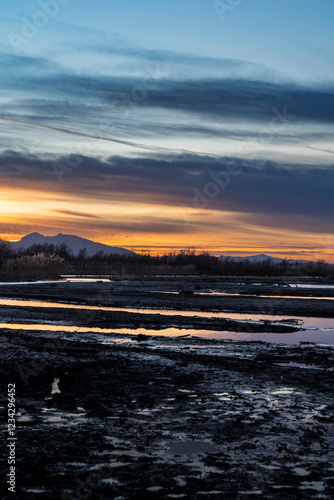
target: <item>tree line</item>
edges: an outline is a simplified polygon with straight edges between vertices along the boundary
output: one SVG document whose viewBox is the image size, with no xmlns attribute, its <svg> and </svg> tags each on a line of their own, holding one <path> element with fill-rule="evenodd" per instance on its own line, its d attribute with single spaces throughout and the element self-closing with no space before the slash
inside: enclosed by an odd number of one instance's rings
<svg viewBox="0 0 334 500">
<path fill-rule="evenodd" d="M 240 260 L 235 260 L 231 257 L 223 258 L 216 257 L 205 251 L 200 253 L 191 248 L 172 253 L 159 256 L 152 256 L 147 252 L 140 254 L 107 254 L 101 251 L 92 256 L 87 256 L 87 250 L 83 249 L 75 256 L 65 243 L 59 245 L 49 244 L 35 244 L 26 249 L 14 250 L 9 243 L 3 241 L 0 245 L 0 279 L 4 280 L 35 279 L 55 279 L 64 274 L 129 275 L 200 275 L 233 276 L 285 276 L 289 275 L 302 276 L 314 276 L 334 278 L 334 266 L 323 261 L 298 263 L 294 263 L 287 260 L 275 262 L 268 258 L 258 262 L 253 262 L 248 259 Z"/>
</svg>

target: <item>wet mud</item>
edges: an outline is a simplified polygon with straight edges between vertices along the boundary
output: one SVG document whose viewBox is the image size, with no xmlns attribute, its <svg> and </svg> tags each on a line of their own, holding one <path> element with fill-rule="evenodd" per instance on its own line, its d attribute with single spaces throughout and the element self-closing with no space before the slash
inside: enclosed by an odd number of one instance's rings
<svg viewBox="0 0 334 500">
<path fill-rule="evenodd" d="M 292 345 L 185 338 L 169 338 L 140 335 L 109 336 L 108 343 L 97 343 L 93 335 L 71 335 L 52 332 L 10 330 L 2 329 L 0 336 L 1 408 L 6 411 L 7 384 L 16 383 L 16 498 L 35 499 L 183 499 L 277 499 L 334 498 L 333 346 L 313 343 Z M 101 286 L 91 285 L 78 297 L 77 289 L 61 293 L 55 284 L 60 295 L 50 293 L 46 286 L 29 295 L 45 299 L 44 292 L 55 300 L 93 301 L 110 305 L 109 295 L 101 294 Z M 6 446 L 1 446 L 1 479 L 8 473 Z M 111 298 L 129 304 L 120 289 L 118 296 Z M 22 310 L 22 314 L 36 314 L 41 318 L 42 311 Z M 3 498 L 15 498 L 5 488 Z M 220 308 L 224 308 L 224 298 L 220 297 Z M 170 296 L 162 300 L 170 305 Z M 193 297 L 183 297 L 185 304 Z M 150 307 L 157 305 L 151 297 Z"/>
</svg>

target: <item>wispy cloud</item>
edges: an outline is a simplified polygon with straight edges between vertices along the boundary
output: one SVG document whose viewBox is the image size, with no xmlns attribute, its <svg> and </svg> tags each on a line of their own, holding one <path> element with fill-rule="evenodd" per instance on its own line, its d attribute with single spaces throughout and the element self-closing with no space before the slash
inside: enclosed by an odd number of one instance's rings
<svg viewBox="0 0 334 500">
<path fill-rule="evenodd" d="M 44 126 L 56 127 L 60 132 L 82 125 L 75 133 L 96 136 L 97 122 L 107 119 L 116 127 L 125 124 L 132 131 L 131 122 L 139 119 L 137 110 L 147 110 L 146 117 L 141 116 L 142 126 L 149 128 L 156 125 L 155 120 L 151 123 L 152 111 L 157 112 L 160 119 L 160 129 L 171 127 L 167 120 L 171 115 L 188 117 L 188 121 L 196 119 L 206 120 L 207 127 L 211 120 L 223 123 L 232 120 L 248 123 L 259 123 L 270 120 L 274 109 L 281 110 L 284 105 L 290 114 L 295 115 L 297 123 L 313 123 L 332 124 L 334 120 L 334 93 L 333 88 L 289 83 L 281 79 L 270 78 L 264 72 L 262 77 L 255 65 L 242 61 L 204 58 L 160 51 L 147 51 L 136 49 L 104 49 L 112 57 L 114 53 L 136 57 L 140 62 L 144 59 L 182 65 L 186 61 L 197 68 L 192 78 L 182 76 L 171 78 L 168 72 L 152 65 L 151 74 L 144 72 L 142 76 L 126 74 L 103 75 L 72 72 L 64 67 L 46 59 L 0 54 L 0 61 L 7 69 L 1 84 L 3 88 L 10 91 L 10 99 L 2 105 L 3 117 L 41 124 L 40 116 L 45 120 Z M 221 74 L 208 76 L 208 67 L 222 68 Z M 141 88 L 141 99 L 137 101 L 133 94 Z M 25 95 L 24 103 L 21 98 L 23 88 Z M 143 82 L 151 81 L 146 89 Z M 251 76 L 252 72 L 257 75 L 257 80 Z M 70 123 L 70 127 L 60 125 Z M 123 141 L 127 138 L 116 138 Z M 176 126 L 175 133 L 179 131 Z"/>
<path fill-rule="evenodd" d="M 60 214 L 62 214 L 76 217 L 91 218 L 96 219 L 100 219 L 102 218 L 98 216 L 93 214 L 81 212 L 79 212 L 68 210 L 62 210 L 54 209 L 51 211 Z"/>
<path fill-rule="evenodd" d="M 159 151 L 164 148 L 157 147 L 151 146 L 147 146 L 118 139 L 108 138 L 102 136 L 98 136 L 77 131 L 73 131 L 66 129 L 51 126 L 38 123 L 21 120 L 10 118 L 0 116 L 0 120 L 8 122 L 15 123 L 23 125 L 51 130 L 62 133 L 91 139 L 95 139 L 129 146 L 140 149 L 153 150 L 157 150 Z"/>
</svg>

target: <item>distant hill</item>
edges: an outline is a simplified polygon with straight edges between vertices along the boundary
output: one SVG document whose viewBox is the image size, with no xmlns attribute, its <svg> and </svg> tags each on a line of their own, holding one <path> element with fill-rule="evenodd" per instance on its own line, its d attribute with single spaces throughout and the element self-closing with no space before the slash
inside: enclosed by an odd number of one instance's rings
<svg viewBox="0 0 334 500">
<path fill-rule="evenodd" d="M 13 242 L 6 242 L 15 250 L 21 249 L 25 250 L 34 245 L 52 244 L 56 246 L 66 244 L 67 248 L 72 252 L 74 256 L 77 256 L 81 250 L 86 249 L 86 256 L 90 257 L 101 251 L 102 252 L 108 255 L 112 254 L 123 255 L 136 255 L 135 253 L 127 249 L 120 247 L 116 247 L 100 243 L 73 235 L 69 235 L 60 233 L 55 236 L 45 236 L 37 232 L 35 232 L 22 237 L 21 241 Z M 268 260 L 274 264 L 277 264 L 285 260 L 289 263 L 306 263 L 312 261 L 304 260 L 284 259 L 270 256 L 265 254 L 259 254 L 242 257 L 236 256 L 228 256 L 222 255 L 218 258 L 222 260 L 228 259 L 237 262 L 243 262 L 247 260 L 252 263 L 260 263 Z M 0 243 L 4 241 L 0 239 Z"/>
<path fill-rule="evenodd" d="M 230 259 L 236 262 L 241 262 L 247 260 L 252 263 L 260 263 L 265 261 L 268 260 L 272 263 L 278 264 L 284 260 L 285 260 L 290 263 L 302 263 L 309 262 L 311 261 L 305 260 L 283 259 L 270 256 L 269 256 L 265 254 L 259 254 L 257 255 L 247 256 L 243 257 L 233 256 L 235 257 L 227 256 L 223 256 L 225 255 L 220 256 L 220 259 Z"/>
<path fill-rule="evenodd" d="M 86 249 L 86 256 L 90 257 L 101 251 L 108 255 L 110 254 L 125 255 L 135 255 L 132 251 L 119 247 L 110 246 L 73 235 L 69 235 L 60 233 L 55 236 L 45 236 L 36 232 L 35 232 L 25 236 L 19 241 L 10 243 L 11 247 L 16 250 L 23 249 L 27 249 L 33 245 L 52 244 L 56 246 L 66 244 L 69 250 L 72 251 L 75 256 L 77 256 L 81 250 Z"/>
</svg>

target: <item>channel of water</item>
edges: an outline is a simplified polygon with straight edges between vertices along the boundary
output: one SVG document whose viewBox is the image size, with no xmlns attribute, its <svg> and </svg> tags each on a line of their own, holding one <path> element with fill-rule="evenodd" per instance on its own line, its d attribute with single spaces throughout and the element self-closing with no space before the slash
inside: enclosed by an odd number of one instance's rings
<svg viewBox="0 0 334 500">
<path fill-rule="evenodd" d="M 334 330 L 334 318 L 322 318 L 290 315 L 282 316 L 282 315 L 246 313 L 224 312 L 211 312 L 180 310 L 158 309 L 145 309 L 101 306 L 96 306 L 73 304 L 56 302 L 29 300 L 5 299 L 0 299 L 0 306 L 23 307 L 58 308 L 67 309 L 90 310 L 95 311 L 126 312 L 142 314 L 158 314 L 166 316 L 178 316 L 189 317 L 233 319 L 233 320 L 258 322 L 263 321 L 269 321 L 277 323 L 284 323 L 284 320 L 295 320 L 301 324 L 306 329 L 325 329 Z"/>
</svg>

